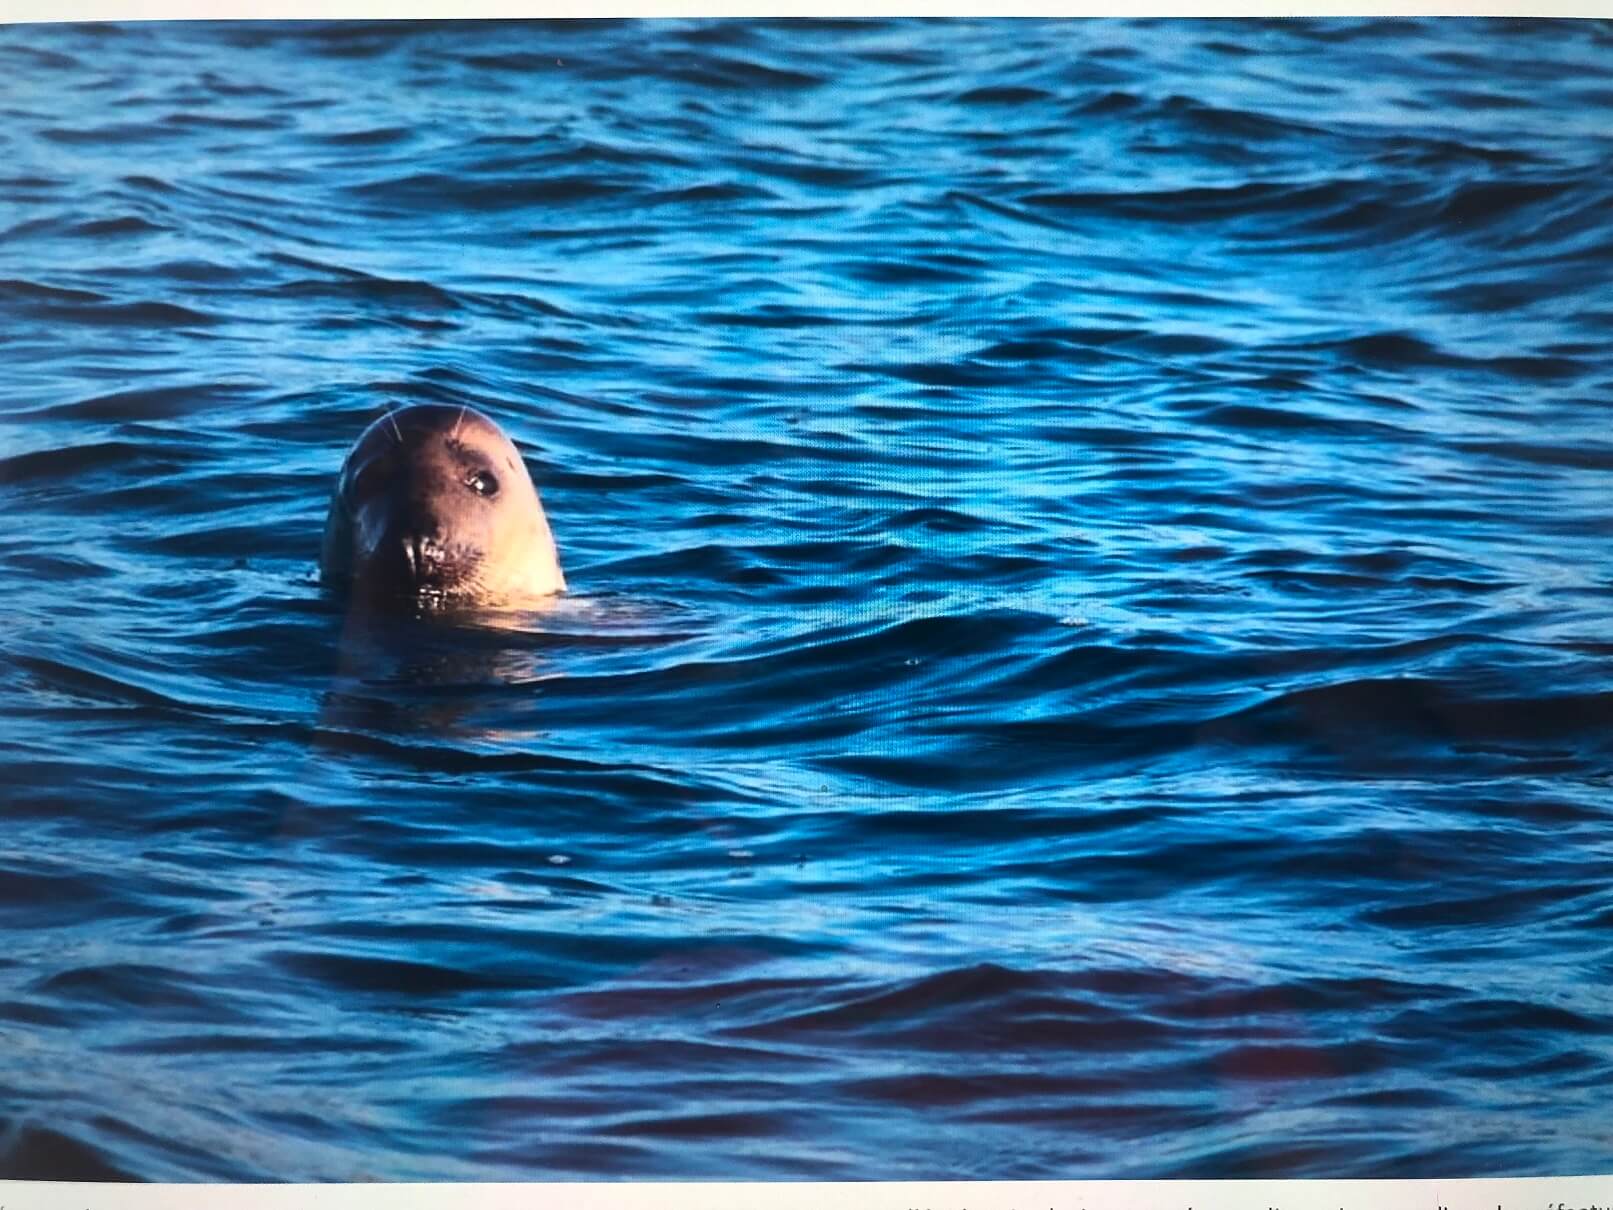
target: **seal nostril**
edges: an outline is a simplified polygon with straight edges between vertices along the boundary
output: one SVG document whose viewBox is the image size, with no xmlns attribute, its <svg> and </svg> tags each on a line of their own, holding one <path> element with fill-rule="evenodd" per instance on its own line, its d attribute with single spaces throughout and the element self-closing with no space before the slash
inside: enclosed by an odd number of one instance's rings
<svg viewBox="0 0 1613 1210">
<path fill-rule="evenodd" d="M 407 577 L 415 587 L 422 587 L 433 583 L 443 574 L 446 561 L 446 551 L 440 540 L 433 536 L 416 532 L 404 537 L 401 541 Z"/>
</svg>

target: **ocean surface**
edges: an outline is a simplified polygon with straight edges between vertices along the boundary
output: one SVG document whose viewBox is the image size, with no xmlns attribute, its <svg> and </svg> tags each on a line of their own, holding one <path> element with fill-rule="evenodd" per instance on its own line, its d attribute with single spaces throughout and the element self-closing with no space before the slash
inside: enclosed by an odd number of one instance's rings
<svg viewBox="0 0 1613 1210">
<path fill-rule="evenodd" d="M 1464 1176 L 1613 1170 L 1613 26 L 1583 21 L 692 21 L 504 24 L 3 26 L 0 50 L 0 1177 L 200 1180 Z M 418 401 L 477 407 L 516 438 L 543 493 L 573 591 L 527 614 L 360 615 L 317 582 L 319 536 L 342 455 L 369 420 Z"/>
</svg>

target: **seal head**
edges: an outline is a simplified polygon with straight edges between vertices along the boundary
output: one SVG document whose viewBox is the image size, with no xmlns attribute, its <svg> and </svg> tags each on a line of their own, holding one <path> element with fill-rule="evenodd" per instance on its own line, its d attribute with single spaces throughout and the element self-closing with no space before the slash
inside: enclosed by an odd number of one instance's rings
<svg viewBox="0 0 1613 1210">
<path fill-rule="evenodd" d="M 470 408 L 421 404 L 393 412 L 371 424 L 347 455 L 331 504 L 322 548 L 321 575 L 329 583 L 347 584 L 366 598 L 427 604 L 510 605 L 562 592 L 565 586 L 550 528 L 529 474 L 515 446 L 493 421 Z"/>
</svg>

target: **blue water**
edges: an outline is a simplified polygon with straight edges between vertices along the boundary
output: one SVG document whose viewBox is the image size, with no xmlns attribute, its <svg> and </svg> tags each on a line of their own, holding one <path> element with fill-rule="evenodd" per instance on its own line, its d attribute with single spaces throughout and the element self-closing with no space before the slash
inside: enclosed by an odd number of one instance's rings
<svg viewBox="0 0 1613 1210">
<path fill-rule="evenodd" d="M 157 1179 L 960 1178 L 1546 1174 L 1613 1169 L 1613 48 L 1605 23 L 1422 22 L 891 22 L 19 26 L 0 28 L 0 781 L 0 1176 Z M 553 608 L 514 617 L 351 618 L 314 572 L 329 490 L 347 446 L 383 410 L 417 401 L 476 406 L 516 438 L 544 495 L 573 591 Z"/>
</svg>

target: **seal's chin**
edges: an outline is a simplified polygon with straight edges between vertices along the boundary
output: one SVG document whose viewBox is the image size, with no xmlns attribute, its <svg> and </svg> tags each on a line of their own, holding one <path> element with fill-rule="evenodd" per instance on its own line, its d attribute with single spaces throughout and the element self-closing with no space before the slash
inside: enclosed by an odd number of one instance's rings
<svg viewBox="0 0 1613 1210">
<path fill-rule="evenodd" d="M 383 611 L 420 614 L 449 612 L 468 608 L 480 603 L 480 595 L 465 587 L 452 587 L 427 584 L 388 584 L 356 577 L 353 583 L 353 595 L 370 608 Z"/>
<path fill-rule="evenodd" d="M 357 561 L 352 578 L 353 589 L 373 604 L 399 606 L 406 609 L 441 610 L 472 603 L 480 596 L 480 582 L 475 561 L 426 542 L 387 543 L 383 549 Z"/>
</svg>

